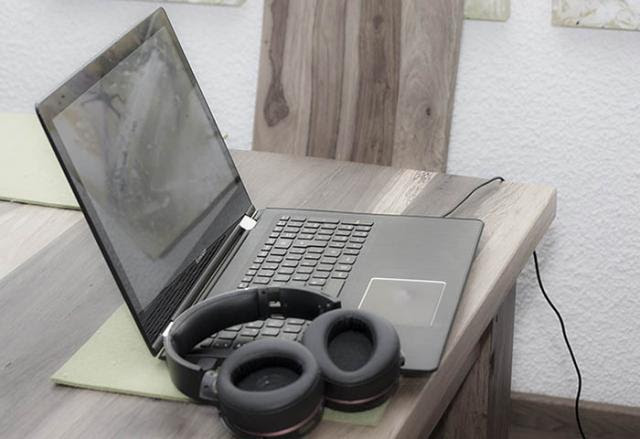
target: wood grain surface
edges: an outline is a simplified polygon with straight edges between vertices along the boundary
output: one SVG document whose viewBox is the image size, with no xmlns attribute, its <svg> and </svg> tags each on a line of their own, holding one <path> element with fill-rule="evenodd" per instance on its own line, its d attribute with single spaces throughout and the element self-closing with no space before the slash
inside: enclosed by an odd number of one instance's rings
<svg viewBox="0 0 640 439">
<path fill-rule="evenodd" d="M 304 1 L 268 0 L 264 9 L 263 28 L 255 120 L 253 149 L 330 158 L 444 172 L 446 168 L 449 135 L 463 17 L 463 0 L 310 0 Z"/>
<path fill-rule="evenodd" d="M 579 437 L 574 410 L 574 399 L 514 392 L 512 397 L 514 436 L 520 439 L 539 437 L 548 437 L 552 439 L 570 439 Z M 640 408 L 587 401 L 582 400 L 580 405 L 582 425 L 587 437 L 591 439 L 637 439 L 640 435 Z"/>
<path fill-rule="evenodd" d="M 0 280 L 0 414 L 0 438 L 43 437 L 178 437 L 229 438 L 214 409 L 209 407 L 54 386 L 48 379 L 92 334 L 122 301 L 120 296 L 85 222 L 69 217 L 64 220 L 70 227 L 59 236 L 50 236 L 50 242 Z M 486 223 L 482 239 L 438 370 L 427 376 L 403 378 L 398 392 L 391 401 L 380 425 L 375 428 L 328 422 L 322 423 L 309 437 L 417 438 L 427 436 L 436 425 L 479 353 L 479 340 L 496 314 L 530 255 L 555 215 L 556 192 L 550 187 L 507 182 L 488 186 L 471 198 L 454 216 L 478 217 Z M 303 207 L 368 212 L 440 215 L 454 205 L 482 180 L 347 162 L 246 151 L 232 154 L 256 206 Z M 18 243 L 26 236 L 17 228 L 15 235 Z M 0 203 L 6 215 L 17 210 Z M 65 215 L 65 211 L 50 210 L 52 216 Z"/>
</svg>

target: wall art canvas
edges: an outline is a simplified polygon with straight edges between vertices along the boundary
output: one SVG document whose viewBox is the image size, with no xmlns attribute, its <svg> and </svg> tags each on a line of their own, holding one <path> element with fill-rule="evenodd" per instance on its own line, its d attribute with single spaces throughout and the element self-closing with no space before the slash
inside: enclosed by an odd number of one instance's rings
<svg viewBox="0 0 640 439">
<path fill-rule="evenodd" d="M 235 6 L 239 6 L 243 4 L 247 0 L 159 0 L 159 1 L 175 3 L 188 3 L 208 5 L 214 5 Z"/>
<path fill-rule="evenodd" d="M 510 15 L 510 0 L 465 0 L 464 12 L 465 18 L 470 19 L 501 21 L 506 21 Z"/>
<path fill-rule="evenodd" d="M 552 13 L 552 23 L 557 26 L 580 27 L 626 30 L 640 30 L 640 0 L 553 0 Z"/>
</svg>

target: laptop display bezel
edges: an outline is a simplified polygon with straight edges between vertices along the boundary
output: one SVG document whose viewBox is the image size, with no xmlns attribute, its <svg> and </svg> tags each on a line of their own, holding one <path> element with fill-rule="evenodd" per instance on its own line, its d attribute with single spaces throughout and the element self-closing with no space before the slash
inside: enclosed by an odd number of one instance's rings
<svg viewBox="0 0 640 439">
<path fill-rule="evenodd" d="M 132 285 L 100 219 L 54 123 L 54 118 L 132 53 L 159 30 L 166 29 L 176 48 L 186 72 L 203 105 L 204 110 L 211 124 L 218 127 L 175 33 L 163 8 L 158 9 L 69 78 L 46 98 L 36 105 L 36 112 L 65 175 L 121 293 L 150 351 L 155 355 L 160 351 L 156 338 L 147 334 L 137 310 L 141 308 Z M 244 199 L 238 200 L 246 203 L 245 214 L 255 210 L 225 143 L 224 154 L 236 177 Z M 195 295 L 189 294 L 185 300 L 192 299 Z M 184 302 L 179 302 L 175 308 L 179 309 Z M 236 221 L 241 221 L 242 215 Z M 168 314 L 173 315 L 175 310 Z M 170 322 L 170 317 L 165 324 Z"/>
</svg>

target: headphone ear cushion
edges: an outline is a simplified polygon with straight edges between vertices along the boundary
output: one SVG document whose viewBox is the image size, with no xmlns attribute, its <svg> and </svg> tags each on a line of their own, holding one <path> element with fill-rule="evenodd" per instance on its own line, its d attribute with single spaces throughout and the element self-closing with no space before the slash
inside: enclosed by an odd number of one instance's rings
<svg viewBox="0 0 640 439">
<path fill-rule="evenodd" d="M 216 383 L 220 413 L 229 427 L 241 436 L 278 436 L 296 432 L 304 432 L 313 427 L 321 419 L 324 385 L 319 368 L 312 354 L 299 343 L 280 339 L 261 339 L 248 344 L 240 348 L 227 358 L 220 368 Z"/>
<path fill-rule="evenodd" d="M 399 378 L 402 359 L 400 351 L 400 341 L 394 327 L 386 320 L 368 312 L 357 310 L 335 310 L 326 313 L 315 319 L 305 331 L 302 342 L 313 354 L 325 379 L 325 392 L 326 406 L 340 410 L 351 411 L 365 410 L 376 406 L 387 400 L 397 385 Z"/>
</svg>

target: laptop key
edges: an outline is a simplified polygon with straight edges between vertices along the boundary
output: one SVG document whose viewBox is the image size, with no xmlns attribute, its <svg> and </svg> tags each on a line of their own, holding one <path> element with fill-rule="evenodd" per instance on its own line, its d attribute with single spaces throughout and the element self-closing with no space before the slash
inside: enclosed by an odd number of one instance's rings
<svg viewBox="0 0 640 439">
<path fill-rule="evenodd" d="M 232 331 L 222 330 L 224 331 L 220 331 L 217 337 L 219 339 L 228 340 L 232 340 L 236 337 L 237 333 Z"/>
<path fill-rule="evenodd" d="M 359 255 L 359 250 L 357 249 L 348 249 L 344 250 L 344 255 L 351 255 L 355 256 Z"/>
<path fill-rule="evenodd" d="M 291 248 L 289 251 L 290 254 L 296 254 L 301 255 L 305 253 L 305 249 L 303 248 Z"/>
<path fill-rule="evenodd" d="M 329 272 L 333 270 L 333 266 L 328 264 L 319 264 L 316 269 L 319 271 L 324 271 Z"/>
<path fill-rule="evenodd" d="M 307 251 L 310 255 L 311 253 L 320 254 L 324 253 L 324 249 L 323 248 L 315 247 L 309 247 L 307 250 Z"/>
<path fill-rule="evenodd" d="M 345 247 L 345 243 L 339 242 L 331 242 L 330 245 L 331 248 L 336 248 L 341 249 Z"/>
<path fill-rule="evenodd" d="M 258 335 L 259 331 L 258 329 L 252 328 L 246 328 L 240 332 L 241 337 L 242 336 L 249 337 L 255 337 Z"/>
<path fill-rule="evenodd" d="M 363 238 L 366 238 L 368 236 L 368 232 L 357 231 L 352 234 L 353 237 Z"/>
<path fill-rule="evenodd" d="M 311 274 L 313 271 L 313 267 L 307 267 L 303 266 L 298 268 L 297 271 L 298 274 Z"/>
<path fill-rule="evenodd" d="M 332 257 L 328 257 L 324 256 L 320 261 L 321 264 L 330 264 L 332 265 L 336 263 L 337 259 L 337 258 Z"/>
<path fill-rule="evenodd" d="M 373 226 L 373 222 L 361 219 L 349 219 L 345 220 L 342 220 L 343 225 L 344 224 L 356 226 L 362 225 L 363 226 Z"/>
<path fill-rule="evenodd" d="M 321 255 L 316 253 L 309 253 L 305 255 L 305 260 L 319 260 L 321 257 Z"/>
<path fill-rule="evenodd" d="M 356 257 L 354 256 L 343 256 L 338 262 L 338 263 L 343 264 L 347 264 L 351 265 L 355 263 L 356 259 Z"/>
<path fill-rule="evenodd" d="M 341 272 L 347 272 L 351 271 L 351 265 L 343 264 L 338 264 L 337 266 L 336 264 L 335 270 Z"/>
<path fill-rule="evenodd" d="M 246 272 L 246 276 L 254 276 L 257 272 L 258 271 L 254 269 L 250 269 Z"/>
<path fill-rule="evenodd" d="M 280 332 L 281 331 L 277 328 L 269 327 L 265 327 L 260 333 L 260 335 L 267 336 L 277 336 Z"/>
<path fill-rule="evenodd" d="M 269 319 L 266 323 L 266 326 L 272 328 L 280 328 L 284 325 L 284 321 L 282 320 Z"/>
<path fill-rule="evenodd" d="M 294 325 L 302 325 L 306 322 L 305 321 L 304 319 L 293 318 L 289 318 L 285 321 L 289 324 Z"/>
<path fill-rule="evenodd" d="M 283 329 L 284 332 L 287 333 L 298 333 L 300 332 L 302 328 L 298 325 L 286 325 Z"/>
<path fill-rule="evenodd" d="M 274 281 L 279 282 L 287 282 L 289 281 L 291 277 L 290 275 L 278 274 L 273 279 Z"/>
<path fill-rule="evenodd" d="M 295 270 L 291 267 L 282 267 L 278 270 L 278 274 L 282 274 L 289 275 L 293 274 Z"/>
<path fill-rule="evenodd" d="M 283 257 L 282 256 L 278 256 L 270 255 L 270 256 L 266 258 L 266 262 L 269 263 L 279 263 L 283 261 Z"/>
<path fill-rule="evenodd" d="M 333 272 L 332 274 L 332 278 L 339 279 L 345 279 L 348 277 L 349 273 L 347 272 Z"/>
<path fill-rule="evenodd" d="M 282 216 L 281 216 L 280 220 L 284 221 L 288 221 L 290 218 L 290 216 L 286 215 Z"/>
<path fill-rule="evenodd" d="M 286 255 L 287 251 L 284 249 L 275 248 L 271 251 L 271 255 L 279 256 L 283 256 Z"/>
<path fill-rule="evenodd" d="M 306 281 L 310 278 L 309 274 L 302 274 L 299 272 L 293 276 L 292 279 L 295 281 Z"/>
<path fill-rule="evenodd" d="M 313 239 L 314 235 L 312 234 L 300 233 L 302 234 L 298 235 L 298 238 L 302 240 L 309 240 Z"/>
<path fill-rule="evenodd" d="M 287 261 L 299 261 L 302 259 L 302 255 L 298 254 L 288 254 L 286 257 Z M 286 260 L 285 263 L 286 265 Z"/>
<path fill-rule="evenodd" d="M 341 252 L 340 250 L 330 248 L 325 251 L 324 255 L 328 257 L 336 257 L 340 256 Z"/>
<path fill-rule="evenodd" d="M 297 267 L 298 263 L 298 261 L 294 260 L 287 260 L 282 263 L 283 268 L 284 267 Z"/>
<path fill-rule="evenodd" d="M 310 286 L 320 286 L 320 287 L 325 285 L 326 281 L 325 279 L 313 279 L 308 282 L 309 287 Z"/>
<path fill-rule="evenodd" d="M 362 244 L 356 243 L 349 243 L 348 245 L 347 243 L 347 248 L 350 249 L 355 249 L 359 250 L 362 249 Z"/>
<path fill-rule="evenodd" d="M 248 288 L 249 286 L 249 284 L 247 283 L 240 283 L 237 288 L 242 289 Z"/>
<path fill-rule="evenodd" d="M 254 284 L 260 284 L 264 285 L 269 284 L 270 280 L 270 278 L 268 277 L 256 277 L 253 281 Z"/>
<path fill-rule="evenodd" d="M 365 238 L 361 238 L 353 237 L 351 239 L 350 237 L 350 242 L 353 243 L 357 243 L 361 244 L 365 242 Z"/>
<path fill-rule="evenodd" d="M 250 283 L 253 278 L 252 276 L 246 276 L 242 278 L 241 283 Z"/>
<path fill-rule="evenodd" d="M 273 277 L 271 276 L 275 275 L 275 270 L 274 270 L 263 269 L 258 272 L 258 276 L 269 277 Z"/>
<path fill-rule="evenodd" d="M 313 274 L 313 278 L 322 279 L 326 279 L 328 278 L 330 273 L 325 271 L 318 271 Z"/>
<path fill-rule="evenodd" d="M 288 249 L 291 245 L 293 241 L 290 239 L 280 239 L 274 244 L 274 248 L 279 249 Z"/>
</svg>

